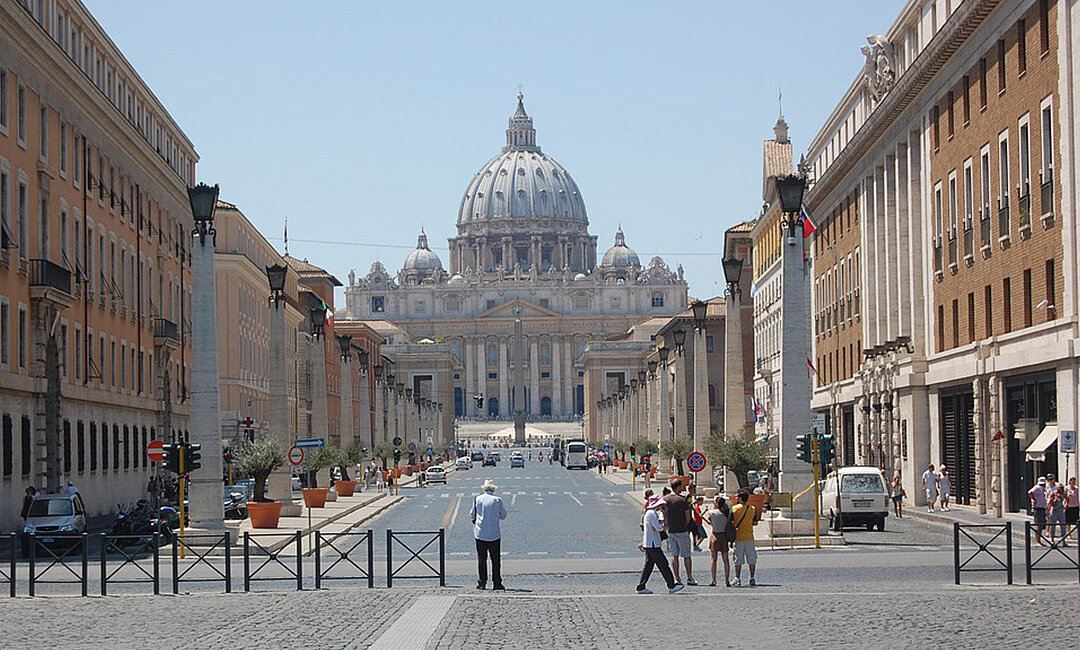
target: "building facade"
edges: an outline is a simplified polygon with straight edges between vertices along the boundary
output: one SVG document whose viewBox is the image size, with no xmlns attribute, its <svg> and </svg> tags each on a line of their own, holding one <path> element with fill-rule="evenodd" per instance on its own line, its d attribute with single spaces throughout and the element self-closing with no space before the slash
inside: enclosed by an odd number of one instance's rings
<svg viewBox="0 0 1080 650">
<path fill-rule="evenodd" d="M 521 317 L 523 331 L 521 408 L 530 417 L 561 419 L 578 417 L 585 411 L 584 372 L 580 359 L 586 343 L 624 334 L 635 324 L 653 317 L 680 313 L 686 306 L 686 285 L 680 268 L 673 272 L 658 256 L 643 266 L 619 229 L 612 247 L 598 260 L 595 236 L 588 233 L 588 219 L 582 194 L 566 170 L 536 145 L 536 133 L 519 94 L 517 110 L 510 119 L 503 150 L 479 170 L 467 188 L 458 212 L 457 236 L 449 240 L 450 264 L 448 272 L 421 232 L 416 247 L 395 276 L 377 261 L 363 278 L 350 272 L 342 318 L 373 322 L 373 329 L 387 329 L 387 322 L 400 329 L 408 342 L 430 341 L 450 346 L 461 369 L 454 374 L 452 413 L 465 417 L 510 418 L 513 414 L 515 348 L 513 335 L 515 318 Z M 471 396 L 484 395 L 483 408 Z"/>
<path fill-rule="evenodd" d="M 840 436 L 843 461 L 880 465 L 890 476 L 899 472 L 912 495 L 927 463 L 949 465 L 957 502 L 995 513 L 1027 509 L 1026 491 L 1040 474 L 1077 474 L 1076 458 L 1058 448 L 1059 431 L 1076 430 L 1078 388 L 1076 239 L 1073 93 L 1076 81 L 1070 35 L 1078 17 L 1075 4 L 1051 0 L 935 2 L 911 0 L 885 34 L 868 37 L 865 66 L 810 147 L 808 158 L 813 186 L 805 202 L 823 224 L 814 241 L 816 356 L 824 363 L 813 403 Z"/>
<path fill-rule="evenodd" d="M 193 225 L 185 187 L 193 182 L 197 157 L 192 144 L 81 2 L 53 0 L 46 2 L 7 2 L 0 5 L 0 185 L 0 411 L 2 415 L 0 501 L 16 505 L 28 485 L 52 491 L 72 480 L 80 489 L 91 515 L 106 513 L 119 501 L 132 501 L 143 495 L 151 469 L 145 451 L 148 441 L 183 435 L 188 423 L 191 292 L 190 235 Z M 22 528 L 15 507 L 0 509 L 0 533 Z"/>
</svg>

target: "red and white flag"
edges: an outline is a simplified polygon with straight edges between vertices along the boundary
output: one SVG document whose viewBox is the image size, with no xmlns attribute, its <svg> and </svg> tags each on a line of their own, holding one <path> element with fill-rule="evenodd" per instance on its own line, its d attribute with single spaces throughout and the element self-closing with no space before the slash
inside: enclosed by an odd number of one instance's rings
<svg viewBox="0 0 1080 650">
<path fill-rule="evenodd" d="M 818 375 L 817 371 L 810 358 L 809 357 L 805 360 L 808 368 L 808 378 L 813 378 L 811 377 Z"/>
<path fill-rule="evenodd" d="M 815 232 L 816 232 L 817 228 L 804 206 L 801 206 L 800 210 L 803 226 L 804 238 L 807 238 Z"/>
</svg>

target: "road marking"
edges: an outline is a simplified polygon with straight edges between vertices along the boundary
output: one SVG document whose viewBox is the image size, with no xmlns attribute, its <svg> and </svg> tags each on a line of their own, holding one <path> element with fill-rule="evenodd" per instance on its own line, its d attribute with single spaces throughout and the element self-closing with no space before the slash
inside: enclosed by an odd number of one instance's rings
<svg viewBox="0 0 1080 650">
<path fill-rule="evenodd" d="M 456 521 L 459 511 L 462 498 L 460 495 L 456 500 L 452 517 L 451 517 L 448 529 L 452 529 L 454 524 Z"/>
<path fill-rule="evenodd" d="M 511 501 L 511 505 L 513 505 L 516 503 L 517 493 L 514 493 L 512 496 Z"/>
<path fill-rule="evenodd" d="M 451 516 L 453 512 L 453 505 L 448 504 L 440 523 L 440 528 L 446 528 Z"/>
<path fill-rule="evenodd" d="M 607 555 L 624 555 L 627 554 L 623 551 L 605 551 L 604 553 Z"/>
<path fill-rule="evenodd" d="M 452 556 L 467 556 L 471 554 L 468 552 L 449 552 L 448 554 Z"/>
<path fill-rule="evenodd" d="M 549 491 L 548 494 L 551 495 L 555 495 L 558 493 L 554 491 Z"/>
<path fill-rule="evenodd" d="M 527 555 L 532 556 L 545 556 L 549 554 L 548 552 L 528 552 Z"/>
<path fill-rule="evenodd" d="M 440 495 L 440 498 L 447 498 L 450 496 L 449 493 L 444 493 Z"/>
<path fill-rule="evenodd" d="M 424 595 L 418 597 L 411 607 L 400 615 L 380 637 L 369 647 L 373 650 L 399 650 L 403 648 L 411 648 L 424 647 L 439 627 L 455 600 L 456 596 L 444 596 Z"/>
<path fill-rule="evenodd" d="M 570 551 L 566 553 L 568 554 L 566 555 L 578 555 L 583 556 L 587 554 L 584 552 Z"/>
<path fill-rule="evenodd" d="M 566 492 L 567 495 L 580 506 L 583 506 L 583 504 L 577 497 L 572 494 L 568 492 Z"/>
</svg>

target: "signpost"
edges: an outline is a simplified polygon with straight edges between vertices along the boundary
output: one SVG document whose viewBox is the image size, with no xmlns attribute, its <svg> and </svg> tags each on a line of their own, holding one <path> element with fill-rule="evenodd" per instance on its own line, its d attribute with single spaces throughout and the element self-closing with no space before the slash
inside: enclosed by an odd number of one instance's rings
<svg viewBox="0 0 1080 650">
<path fill-rule="evenodd" d="M 687 466 L 689 470 L 696 473 L 703 471 L 707 463 L 705 455 L 703 453 L 695 451 L 689 454 L 686 459 Z"/>
<path fill-rule="evenodd" d="M 153 440 L 148 443 L 146 451 L 149 460 L 156 463 L 160 463 L 164 458 L 164 443 L 160 440 Z"/>
<path fill-rule="evenodd" d="M 294 464 L 300 464 L 297 462 L 293 462 L 293 450 L 300 450 L 300 463 L 307 459 L 306 469 L 309 480 L 311 476 L 311 457 L 304 451 L 309 448 L 317 448 L 325 446 L 325 440 L 322 438 L 310 438 L 306 439 L 298 439 L 290 450 L 290 461 Z M 308 497 L 305 501 L 305 506 L 307 511 L 308 519 L 309 534 L 313 537 L 314 533 L 311 520 L 311 500 L 313 497 L 310 486 L 308 489 Z M 311 546 L 314 549 L 314 543 L 312 539 Z"/>
<path fill-rule="evenodd" d="M 1059 450 L 1066 455 L 1066 463 L 1065 482 L 1067 483 L 1069 479 L 1069 471 L 1071 463 L 1071 455 L 1076 453 L 1077 433 L 1075 430 L 1061 430 L 1059 434 Z"/>
<path fill-rule="evenodd" d="M 299 465 L 303 462 L 306 455 L 303 448 L 293 445 L 289 451 L 289 460 L 292 465 Z"/>
</svg>

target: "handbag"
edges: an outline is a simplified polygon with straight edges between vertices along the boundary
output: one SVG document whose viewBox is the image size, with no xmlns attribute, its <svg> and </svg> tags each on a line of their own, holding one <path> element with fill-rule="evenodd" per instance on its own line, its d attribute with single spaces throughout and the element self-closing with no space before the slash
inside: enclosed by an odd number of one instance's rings
<svg viewBox="0 0 1080 650">
<path fill-rule="evenodd" d="M 738 528 L 743 522 L 747 513 L 747 509 L 744 508 L 742 515 L 738 524 L 734 524 L 730 516 L 725 527 L 725 535 L 729 544 L 733 544 L 736 540 L 738 532 Z"/>
</svg>

